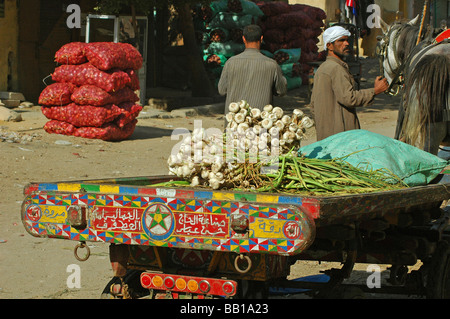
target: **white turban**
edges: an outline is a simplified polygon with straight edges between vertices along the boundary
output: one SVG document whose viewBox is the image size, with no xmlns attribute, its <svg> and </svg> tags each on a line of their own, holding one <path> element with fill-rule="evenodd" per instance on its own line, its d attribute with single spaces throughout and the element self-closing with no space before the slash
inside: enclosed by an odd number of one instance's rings
<svg viewBox="0 0 450 319">
<path fill-rule="evenodd" d="M 344 28 L 340 26 L 334 26 L 325 30 L 324 35 L 323 33 L 324 46 L 325 50 L 327 49 L 327 45 L 328 43 L 332 43 L 341 38 L 344 36 L 351 36 L 350 32 Z"/>
</svg>

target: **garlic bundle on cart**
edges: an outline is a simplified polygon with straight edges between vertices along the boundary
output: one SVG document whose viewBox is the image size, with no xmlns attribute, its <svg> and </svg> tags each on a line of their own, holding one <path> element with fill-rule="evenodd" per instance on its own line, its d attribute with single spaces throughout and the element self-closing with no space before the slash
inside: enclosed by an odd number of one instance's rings
<svg viewBox="0 0 450 319">
<path fill-rule="evenodd" d="M 225 174 L 229 174 L 233 167 L 232 165 L 226 163 L 223 154 L 223 136 L 215 135 L 208 136 L 204 128 L 197 128 L 188 136 L 183 139 L 179 146 L 178 153 L 170 155 L 168 160 L 169 174 L 178 176 L 190 182 L 192 186 L 200 186 L 211 187 L 218 190 L 226 181 Z"/>
<path fill-rule="evenodd" d="M 248 187 L 247 182 L 244 177 L 245 166 L 259 161 L 269 163 L 272 156 L 276 157 L 288 153 L 291 149 L 300 148 L 300 141 L 304 136 L 305 131 L 314 125 L 313 121 L 300 110 L 294 110 L 292 116 L 285 115 L 281 108 L 270 105 L 265 106 L 263 111 L 250 107 L 246 101 L 229 104 L 229 111 L 226 116 L 228 123 L 225 134 L 221 135 L 214 134 L 209 136 L 204 128 L 197 128 L 179 144 L 179 149 L 168 158 L 169 173 L 190 182 L 192 186 L 202 186 L 217 189 L 229 186 L 237 186 Z"/>
<path fill-rule="evenodd" d="M 226 115 L 227 124 L 227 138 L 238 140 L 240 145 L 246 146 L 249 152 L 257 151 L 261 154 L 270 155 L 274 150 L 280 154 L 284 154 L 293 148 L 300 148 L 300 141 L 304 138 L 306 130 L 310 128 L 314 125 L 313 121 L 308 117 L 299 109 L 294 110 L 292 116 L 285 114 L 282 108 L 270 105 L 266 105 L 262 111 L 257 108 L 253 108 L 245 101 L 243 100 L 237 103 L 230 103 L 229 107 L 229 111 Z"/>
</svg>

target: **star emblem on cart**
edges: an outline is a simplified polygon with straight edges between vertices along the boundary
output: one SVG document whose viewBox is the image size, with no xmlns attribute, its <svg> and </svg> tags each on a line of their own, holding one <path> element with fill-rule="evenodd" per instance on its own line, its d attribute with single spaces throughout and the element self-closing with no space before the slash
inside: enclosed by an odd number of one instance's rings
<svg viewBox="0 0 450 319">
<path fill-rule="evenodd" d="M 146 209 L 143 215 L 142 225 L 147 235 L 153 240 L 157 240 L 159 241 L 168 239 L 172 234 L 174 230 L 175 223 L 174 217 L 171 210 L 166 206 L 162 204 L 158 203 L 150 206 Z"/>
</svg>

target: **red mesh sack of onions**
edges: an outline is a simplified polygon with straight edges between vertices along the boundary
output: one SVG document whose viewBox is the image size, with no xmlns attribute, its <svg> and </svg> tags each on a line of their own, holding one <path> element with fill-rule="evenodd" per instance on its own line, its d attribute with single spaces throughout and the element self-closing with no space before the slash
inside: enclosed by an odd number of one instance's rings
<svg viewBox="0 0 450 319">
<path fill-rule="evenodd" d="M 72 102 L 71 97 L 72 94 L 76 88 L 75 84 L 69 83 L 54 83 L 47 86 L 41 93 L 37 102 L 41 105 L 51 106 L 55 106 L 60 105 L 58 106 L 66 105 Z"/>
<path fill-rule="evenodd" d="M 120 110 L 121 108 L 122 114 L 118 116 L 116 120 L 114 121 L 119 127 L 123 127 L 132 122 L 138 117 L 143 108 L 139 105 L 135 104 L 131 102 L 126 102 L 119 105 Z"/>
<path fill-rule="evenodd" d="M 140 84 L 138 75 L 137 71 L 136 71 L 132 69 L 128 69 L 124 70 L 128 75 L 130 79 L 130 83 L 127 86 L 131 88 L 132 90 L 137 91 L 135 90 L 140 90 Z"/>
<path fill-rule="evenodd" d="M 73 102 L 79 105 L 87 105 L 100 106 L 109 104 L 113 104 L 118 105 L 121 103 L 129 101 L 131 102 L 135 102 L 139 100 L 138 96 L 134 92 L 131 88 L 127 87 L 124 88 L 112 93 L 109 93 L 102 89 L 96 86 L 92 85 L 84 85 L 74 90 L 71 96 Z"/>
<path fill-rule="evenodd" d="M 108 92 L 112 92 L 121 89 L 130 84 L 130 76 L 125 72 L 117 70 L 113 72 L 105 72 L 98 69 L 89 63 L 85 63 L 80 65 L 62 65 L 56 68 L 52 76 L 53 81 L 58 82 L 68 82 L 80 86 L 90 84 L 101 88 Z"/>
<path fill-rule="evenodd" d="M 76 127 L 69 123 L 59 121 L 55 120 L 51 120 L 44 125 L 44 129 L 47 133 L 52 134 L 72 135 L 76 132 Z"/>
<path fill-rule="evenodd" d="M 127 87 L 124 88 L 116 92 L 112 93 L 113 101 L 113 103 L 120 106 L 119 104 L 126 102 L 131 102 L 133 103 L 139 101 L 139 98 L 134 92 L 131 88 Z"/>
<path fill-rule="evenodd" d="M 72 42 L 62 46 L 55 54 L 55 61 L 60 64 L 73 64 L 71 65 L 81 64 L 87 62 L 87 57 L 86 59 L 85 51 L 86 43 L 80 42 Z"/>
<path fill-rule="evenodd" d="M 57 120 L 69 123 L 77 127 L 86 127 L 90 126 L 95 127 L 99 127 L 104 124 L 112 121 L 122 114 L 121 109 L 115 105 L 111 104 L 99 107 L 98 106 L 84 105 L 79 105 L 72 103 L 66 106 L 56 107 L 41 107 L 42 112 L 48 119 Z"/>
<path fill-rule="evenodd" d="M 99 128 L 93 127 L 84 127 L 76 129 L 73 135 L 79 137 L 87 138 L 92 139 L 100 139 L 106 141 L 119 141 L 124 140 L 130 137 L 133 133 L 137 124 L 137 120 L 135 120 L 121 128 L 114 123 L 108 123 Z"/>
<path fill-rule="evenodd" d="M 259 6 L 259 7 L 266 17 L 274 16 L 290 12 L 291 8 L 289 4 L 284 2 L 262 2 Z"/>
<path fill-rule="evenodd" d="M 113 96 L 101 88 L 94 85 L 82 85 L 73 91 L 73 93 L 71 96 L 71 100 L 75 103 L 79 105 L 86 105 L 101 106 L 113 103 Z"/>
<path fill-rule="evenodd" d="M 141 68 L 143 63 L 143 58 L 137 49 L 130 44 L 126 43 L 100 42 L 86 44 L 85 50 L 85 54 L 89 62 L 100 70 L 109 70 L 114 68 L 125 69 L 132 69 L 137 70 Z"/>
</svg>

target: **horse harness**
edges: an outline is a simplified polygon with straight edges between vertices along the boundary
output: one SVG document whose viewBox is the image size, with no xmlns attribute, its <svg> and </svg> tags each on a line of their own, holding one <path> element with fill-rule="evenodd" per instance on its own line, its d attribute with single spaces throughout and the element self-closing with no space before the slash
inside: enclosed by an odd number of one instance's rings
<svg viewBox="0 0 450 319">
<path fill-rule="evenodd" d="M 380 74 L 383 75 L 384 73 L 384 60 L 387 59 L 388 65 L 393 72 L 394 70 L 387 56 L 388 49 L 390 45 L 392 32 L 397 29 L 395 26 L 399 26 L 400 27 L 393 40 L 393 45 L 395 49 L 402 30 L 407 26 L 397 21 L 394 26 L 389 29 L 388 33 L 383 36 L 383 44 L 382 45 L 378 42 L 376 54 L 378 55 L 380 62 Z M 395 60 L 400 67 L 398 68 L 392 81 L 386 93 L 390 95 L 396 96 L 400 91 L 400 87 L 404 84 L 403 73 L 406 63 L 401 63 L 398 59 L 396 54 L 394 54 Z M 398 86 L 395 92 L 391 91 L 396 84 Z"/>
<path fill-rule="evenodd" d="M 450 39 L 448 38 L 443 40 L 424 43 L 422 42 L 411 51 L 405 61 L 402 64 L 398 59 L 397 54 L 394 54 L 394 59 L 400 67 L 394 72 L 394 77 L 389 87 L 386 92 L 387 95 L 396 96 L 400 92 L 400 88 L 405 84 L 404 79 L 404 70 L 409 63 L 413 60 L 419 61 L 428 50 L 437 45 L 450 43 Z M 378 43 L 376 52 L 379 57 L 380 63 L 380 71 L 383 76 L 384 72 L 384 60 L 386 59 L 391 70 L 395 71 L 386 55 L 390 45 L 392 32 L 398 29 L 398 31 L 395 35 L 393 41 L 393 47 L 396 48 L 398 40 L 402 31 L 407 25 L 400 22 L 396 22 L 383 37 L 383 44 Z M 447 99 L 447 103 L 444 116 L 450 122 L 450 94 Z M 396 90 L 392 91 L 394 86 L 397 86 Z M 395 28 L 395 26 L 399 26 L 399 28 Z M 420 54 L 416 56 L 419 52 Z"/>
<path fill-rule="evenodd" d="M 413 59 L 417 53 L 422 51 L 423 54 L 428 50 L 423 51 L 421 50 L 430 45 L 436 45 L 440 43 L 433 43 L 425 41 L 421 41 L 419 45 L 415 46 L 403 62 L 399 61 L 396 52 L 394 52 L 394 58 L 397 64 L 397 65 L 401 65 L 395 71 L 387 57 L 388 53 L 388 49 L 391 43 L 391 36 L 394 30 L 398 30 L 393 39 L 393 48 L 397 48 L 397 42 L 402 32 L 408 25 L 400 22 L 395 22 L 393 26 L 389 29 L 388 33 L 383 36 L 383 46 L 379 42 L 377 46 L 377 54 L 380 60 L 380 71 L 382 76 L 384 73 L 384 66 L 383 68 L 384 61 L 386 58 L 390 69 L 394 72 L 394 76 L 386 94 L 390 95 L 395 96 L 400 92 L 400 88 L 404 85 L 404 70 L 406 67 Z M 393 86 L 398 86 L 394 92 L 393 90 Z M 395 28 L 397 26 L 400 28 Z"/>
</svg>

